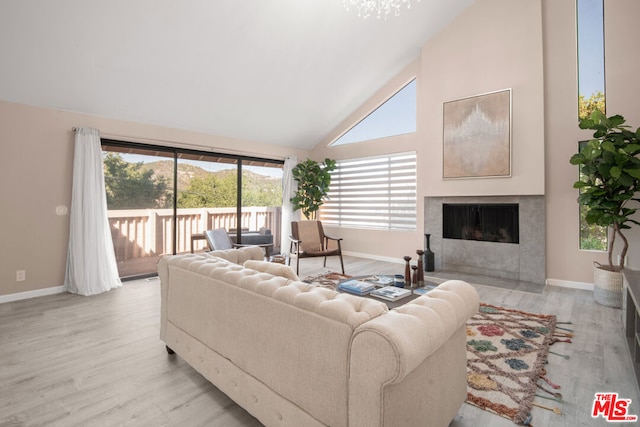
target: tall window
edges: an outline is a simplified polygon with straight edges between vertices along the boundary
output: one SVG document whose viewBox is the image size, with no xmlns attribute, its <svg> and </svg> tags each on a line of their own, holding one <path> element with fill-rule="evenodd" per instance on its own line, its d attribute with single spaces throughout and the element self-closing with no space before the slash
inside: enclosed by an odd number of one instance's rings
<svg viewBox="0 0 640 427">
<path fill-rule="evenodd" d="M 576 7 L 577 12 L 578 84 L 578 118 L 588 117 L 594 109 L 598 109 L 604 113 L 606 112 L 605 95 L 604 18 L 603 0 L 577 0 Z"/>
<path fill-rule="evenodd" d="M 337 168 L 333 171 L 329 197 L 320 210 L 320 218 L 324 223 L 342 226 L 389 230 L 416 230 L 416 152 L 373 157 L 337 161 Z"/>
<path fill-rule="evenodd" d="M 394 94 L 376 109 L 333 142 L 332 146 L 342 145 L 369 140 L 385 137 L 416 132 L 416 80 L 414 79 Z"/>
<path fill-rule="evenodd" d="M 576 0 L 577 21 L 578 93 L 578 119 L 584 118 L 589 116 L 593 110 L 598 109 L 604 113 L 606 112 L 605 93 L 604 13 L 603 0 Z M 587 224 L 585 219 L 588 211 L 586 206 L 579 205 L 580 242 L 579 243 L 580 249 L 587 250 L 607 250 L 607 228 Z"/>
<path fill-rule="evenodd" d="M 280 248 L 280 214 L 282 203 L 282 161 L 247 157 L 103 140 L 103 153 L 108 213 L 120 277 L 132 277 L 155 274 L 158 257 L 164 255 L 208 249 L 202 234 L 207 229 L 225 228 L 234 241 L 269 239 L 274 246 L 273 253 Z"/>
</svg>

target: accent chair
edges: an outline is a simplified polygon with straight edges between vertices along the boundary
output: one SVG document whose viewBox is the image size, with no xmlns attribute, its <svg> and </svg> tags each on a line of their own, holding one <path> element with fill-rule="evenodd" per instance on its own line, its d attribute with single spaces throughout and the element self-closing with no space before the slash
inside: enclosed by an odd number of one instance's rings
<svg viewBox="0 0 640 427">
<path fill-rule="evenodd" d="M 270 259 L 270 249 L 274 244 L 242 244 L 234 243 L 225 228 L 218 228 L 220 229 L 206 230 L 204 234 L 208 244 L 211 250 L 225 250 L 243 247 L 254 246 L 258 246 L 264 249 L 266 258 Z"/>
<path fill-rule="evenodd" d="M 326 267 L 327 256 L 339 256 L 342 272 L 344 275 L 344 266 L 341 249 L 341 244 L 342 238 L 338 238 L 327 236 L 324 232 L 321 221 L 311 220 L 302 220 L 291 222 L 292 233 L 288 260 L 288 266 L 291 262 L 291 258 L 296 258 L 296 273 L 299 274 L 299 261 L 301 258 L 320 257 L 324 257 L 324 266 Z M 329 247 L 329 241 L 336 242 L 337 248 Z"/>
</svg>

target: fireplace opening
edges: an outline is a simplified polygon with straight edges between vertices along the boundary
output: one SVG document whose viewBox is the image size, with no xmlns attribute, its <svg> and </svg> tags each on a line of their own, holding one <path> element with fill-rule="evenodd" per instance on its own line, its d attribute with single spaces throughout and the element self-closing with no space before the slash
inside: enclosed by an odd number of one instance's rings
<svg viewBox="0 0 640 427">
<path fill-rule="evenodd" d="M 443 204 L 443 238 L 484 241 L 519 244 L 519 215 L 518 204 Z"/>
</svg>

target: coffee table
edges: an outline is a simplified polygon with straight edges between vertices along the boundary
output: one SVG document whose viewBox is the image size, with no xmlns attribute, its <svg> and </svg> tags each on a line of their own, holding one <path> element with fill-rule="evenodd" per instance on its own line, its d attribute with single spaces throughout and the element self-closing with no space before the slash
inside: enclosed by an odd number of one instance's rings
<svg viewBox="0 0 640 427">
<path fill-rule="evenodd" d="M 396 301 L 390 301 L 379 298 L 369 295 L 361 295 L 362 297 L 379 301 L 385 303 L 388 307 L 390 309 L 399 307 L 421 296 L 421 294 L 414 293 L 412 289 L 412 294 L 404 298 L 400 299 Z M 379 275 L 368 275 L 354 276 L 350 278 L 340 280 L 336 285 L 335 289 L 339 292 L 359 296 L 339 289 L 337 286 L 346 281 L 352 280 L 356 280 L 371 281 L 366 279 L 370 279 L 375 276 L 382 278 L 387 278 L 389 277 L 393 279 L 395 275 L 381 274 Z M 437 286 L 437 283 L 429 282 L 425 282 L 425 286 L 428 285 Z"/>
</svg>

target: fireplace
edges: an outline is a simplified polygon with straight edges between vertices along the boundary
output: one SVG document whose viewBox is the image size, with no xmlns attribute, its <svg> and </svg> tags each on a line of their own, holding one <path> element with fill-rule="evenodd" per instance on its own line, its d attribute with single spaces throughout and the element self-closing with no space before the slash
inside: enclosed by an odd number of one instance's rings
<svg viewBox="0 0 640 427">
<path fill-rule="evenodd" d="M 546 244 L 545 207 L 545 196 L 456 196 L 454 197 L 425 197 L 425 233 L 430 234 L 431 249 L 435 252 L 435 270 L 448 273 L 459 273 L 541 284 L 546 282 L 545 249 Z"/>
<path fill-rule="evenodd" d="M 518 204 L 481 204 L 459 203 L 443 203 L 443 239 L 455 239 L 485 241 L 519 244 L 519 222 L 518 218 L 519 208 Z"/>
</svg>

